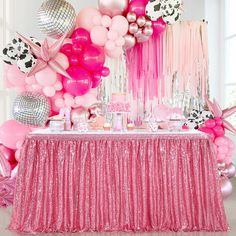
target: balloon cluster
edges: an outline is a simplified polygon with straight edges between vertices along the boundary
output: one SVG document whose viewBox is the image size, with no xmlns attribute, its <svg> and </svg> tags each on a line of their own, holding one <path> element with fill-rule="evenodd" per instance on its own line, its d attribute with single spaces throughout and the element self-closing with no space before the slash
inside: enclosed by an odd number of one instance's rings
<svg viewBox="0 0 236 236">
<path fill-rule="evenodd" d="M 203 125 L 199 129 L 199 130 L 208 134 L 211 138 L 216 148 L 217 160 L 219 167 L 219 171 L 221 178 L 221 191 L 224 198 L 225 198 L 231 195 L 233 190 L 231 182 L 230 183 L 229 179 L 236 175 L 236 169 L 232 162 L 232 157 L 234 153 L 235 149 L 233 141 L 229 138 L 225 136 L 225 128 L 235 134 L 236 134 L 236 129 L 225 119 L 233 115 L 236 111 L 236 106 L 222 110 L 219 105 L 215 100 L 213 102 L 206 98 L 206 100 L 209 110 L 213 113 L 214 117 L 205 121 Z"/>
<path fill-rule="evenodd" d="M 100 46 L 104 46 L 105 48 L 106 55 L 112 58 L 116 58 L 120 56 L 123 52 L 122 47 L 124 46 L 125 42 L 124 36 L 127 34 L 128 30 L 128 23 L 125 17 L 120 15 L 116 16 L 115 15 L 112 19 L 109 15 L 104 15 L 100 17 L 94 17 L 93 20 L 94 26 L 91 30 L 91 39 L 94 44 Z"/>
<path fill-rule="evenodd" d="M 99 47 L 91 43 L 90 33 L 86 29 L 82 28 L 77 28 L 73 33 L 71 37 L 73 43 L 67 43 L 62 46 L 61 51 L 68 57 L 69 63 L 69 67 L 66 72 L 70 75 L 70 78 L 66 77 L 63 77 L 63 87 L 66 92 L 74 96 L 82 96 L 86 94 L 92 88 L 96 88 L 100 84 L 102 76 L 108 76 L 110 72 L 108 67 L 104 67 L 105 59 L 105 54 L 103 48 Z"/>
</svg>

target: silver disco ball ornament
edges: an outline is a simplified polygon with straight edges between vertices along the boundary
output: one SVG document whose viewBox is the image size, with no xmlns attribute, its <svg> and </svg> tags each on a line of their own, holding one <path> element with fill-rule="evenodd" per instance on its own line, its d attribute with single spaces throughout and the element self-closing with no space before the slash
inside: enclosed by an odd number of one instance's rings
<svg viewBox="0 0 236 236">
<path fill-rule="evenodd" d="M 50 112 L 50 105 L 49 101 L 46 96 L 43 95 L 38 93 L 28 92 L 24 92 L 20 94 L 19 94 L 14 101 L 13 108 L 13 115 L 14 119 L 24 124 L 35 126 L 44 126 L 48 119 Z"/>
<path fill-rule="evenodd" d="M 75 26 L 76 20 L 76 12 L 72 5 L 64 0 L 47 0 L 47 1 L 43 3 L 38 11 L 37 18 L 38 23 L 40 30 L 48 36 L 54 38 L 59 38 L 65 34 L 66 33 L 71 33 Z"/>
</svg>

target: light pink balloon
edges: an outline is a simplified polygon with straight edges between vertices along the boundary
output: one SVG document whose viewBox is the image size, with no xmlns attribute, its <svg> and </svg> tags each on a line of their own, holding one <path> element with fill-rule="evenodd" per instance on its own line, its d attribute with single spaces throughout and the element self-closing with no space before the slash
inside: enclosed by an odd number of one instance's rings
<svg viewBox="0 0 236 236">
<path fill-rule="evenodd" d="M 56 93 L 56 91 L 54 87 L 48 86 L 49 87 L 44 87 L 43 90 L 44 94 L 48 97 L 53 97 Z"/>
<path fill-rule="evenodd" d="M 138 23 L 131 23 L 129 26 L 129 32 L 130 34 L 134 34 L 138 32 L 139 28 L 137 24 Z"/>
<path fill-rule="evenodd" d="M 0 176 L 6 177 L 10 177 L 11 175 L 11 166 L 9 162 L 5 159 L 4 155 L 0 152 Z"/>
<path fill-rule="evenodd" d="M 92 28 L 90 36 L 91 36 L 91 39 L 94 44 L 100 46 L 104 46 L 108 39 L 107 36 L 108 38 L 108 31 L 105 27 L 101 26 L 96 26 Z"/>
<path fill-rule="evenodd" d="M 67 56 L 62 53 L 58 53 L 55 58 L 56 61 L 61 65 L 64 70 L 66 70 L 69 66 L 69 62 Z"/>
<path fill-rule="evenodd" d="M 112 21 L 111 17 L 110 17 L 106 15 L 104 15 L 103 17 L 102 15 L 101 23 L 103 26 L 107 28 L 111 26 L 112 22 Z"/>
<path fill-rule="evenodd" d="M 79 13 L 77 17 L 76 23 L 76 27 L 78 28 L 80 27 L 85 29 L 89 31 L 93 28 L 94 24 L 93 21 L 94 17 L 101 17 L 101 13 L 96 9 L 91 7 L 87 7 L 87 8 L 82 9 Z"/>
<path fill-rule="evenodd" d="M 223 198 L 224 199 L 228 198 L 232 193 L 233 191 L 233 187 L 231 182 L 228 178 L 224 177 L 221 177 L 220 181 L 221 185 L 221 191 Z"/>
<path fill-rule="evenodd" d="M 55 90 L 58 91 L 62 90 L 63 86 L 61 81 L 57 81 L 54 85 Z"/>
<path fill-rule="evenodd" d="M 60 98 L 59 98 L 55 100 L 55 103 L 56 107 L 61 108 L 65 106 L 64 99 Z"/>
<path fill-rule="evenodd" d="M 126 11 L 128 8 L 129 0 L 99 0 L 98 3 L 100 12 L 104 15 L 107 15 L 112 17 L 117 15 L 121 15 L 126 12 Z"/>
<path fill-rule="evenodd" d="M 125 41 L 124 37 L 119 37 L 115 42 L 116 46 L 120 47 L 124 46 L 125 42 Z"/>
<path fill-rule="evenodd" d="M 92 21 L 95 27 L 96 26 L 102 25 L 102 16 L 100 15 L 96 15 L 98 16 L 94 16 L 92 20 Z"/>
<path fill-rule="evenodd" d="M 25 82 L 29 85 L 35 84 L 36 82 L 36 81 L 34 76 L 29 76 L 31 77 L 26 77 L 25 80 Z"/>
<path fill-rule="evenodd" d="M 66 98 L 65 101 L 65 105 L 68 107 L 73 107 L 75 103 L 74 99 L 72 97 L 70 98 Z"/>
<path fill-rule="evenodd" d="M 125 43 L 123 47 L 124 49 L 128 49 L 134 47 L 136 43 L 136 40 L 134 36 L 130 35 L 125 35 L 124 38 L 125 39 Z"/>
<path fill-rule="evenodd" d="M 39 85 L 45 86 L 49 86 L 54 85 L 57 80 L 57 73 L 53 71 L 50 67 L 46 67 L 46 68 L 35 74 L 36 81 L 37 81 Z"/>
<path fill-rule="evenodd" d="M 122 47 L 115 47 L 115 49 L 110 51 L 108 51 L 106 52 L 109 57 L 114 58 L 118 58 L 123 52 Z"/>
<path fill-rule="evenodd" d="M 111 40 L 110 40 L 106 42 L 105 49 L 109 51 L 115 50 L 116 46 L 115 47 L 115 42 Z"/>
<path fill-rule="evenodd" d="M 20 159 L 20 150 L 17 150 L 15 153 L 15 158 L 19 163 Z"/>
<path fill-rule="evenodd" d="M 217 146 L 223 146 L 228 145 L 228 140 L 224 137 L 217 137 L 214 142 Z"/>
<path fill-rule="evenodd" d="M 7 72 L 7 78 L 10 83 L 15 86 L 20 87 L 25 86 L 26 84 L 25 80 L 26 76 L 23 72 L 20 71 L 16 65 L 12 65 L 10 69 Z"/>
<path fill-rule="evenodd" d="M 117 31 L 113 30 L 109 30 L 109 31 L 107 35 L 108 39 L 113 41 L 117 40 L 119 36 Z"/>
<path fill-rule="evenodd" d="M 132 23 L 136 22 L 137 18 L 136 14 L 132 12 L 129 12 L 126 17 L 129 23 Z"/>
<path fill-rule="evenodd" d="M 24 140 L 25 136 L 32 130 L 27 126 L 22 124 L 14 120 L 8 120 L 1 126 L 0 127 L 0 138 L 3 145 L 11 149 L 16 149 L 16 145 L 18 141 L 20 141 Z"/>
<path fill-rule="evenodd" d="M 118 32 L 119 34 L 119 35 L 123 36 L 127 34 L 129 26 L 129 24 L 127 20 L 124 16 L 115 16 L 114 18 L 113 16 L 111 28 L 112 29 Z"/>
<path fill-rule="evenodd" d="M 229 150 L 227 146 L 219 146 L 217 149 L 217 150 L 219 154 L 223 154 L 227 155 Z"/>
</svg>

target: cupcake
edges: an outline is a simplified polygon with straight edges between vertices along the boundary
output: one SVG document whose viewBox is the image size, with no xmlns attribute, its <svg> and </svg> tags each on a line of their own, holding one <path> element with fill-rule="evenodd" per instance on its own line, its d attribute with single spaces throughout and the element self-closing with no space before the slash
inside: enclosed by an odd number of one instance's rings
<svg viewBox="0 0 236 236">
<path fill-rule="evenodd" d="M 111 129 L 111 124 L 109 123 L 104 123 L 103 128 L 105 131 L 110 131 Z"/>
</svg>

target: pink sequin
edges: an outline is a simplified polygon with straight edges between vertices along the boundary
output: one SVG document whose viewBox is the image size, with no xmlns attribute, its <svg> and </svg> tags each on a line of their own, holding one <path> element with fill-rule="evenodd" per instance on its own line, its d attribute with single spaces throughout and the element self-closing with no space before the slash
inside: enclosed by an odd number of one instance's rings
<svg viewBox="0 0 236 236">
<path fill-rule="evenodd" d="M 32 135 L 27 138 L 22 149 L 13 212 L 9 229 L 21 232 L 52 232 L 119 231 L 227 231 L 228 227 L 221 194 L 214 150 L 211 142 L 205 135 L 188 135 L 128 134 L 94 135 L 85 134 L 81 135 Z"/>
</svg>

